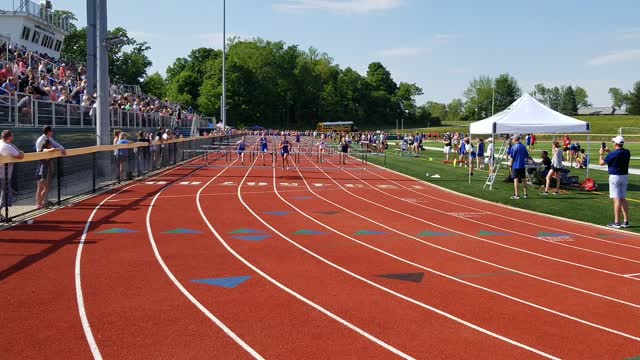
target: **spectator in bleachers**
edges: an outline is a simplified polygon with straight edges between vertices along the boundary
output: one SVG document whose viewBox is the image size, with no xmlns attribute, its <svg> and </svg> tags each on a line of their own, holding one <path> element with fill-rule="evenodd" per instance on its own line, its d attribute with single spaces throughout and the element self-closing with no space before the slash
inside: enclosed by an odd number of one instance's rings
<svg viewBox="0 0 640 360">
<path fill-rule="evenodd" d="M 13 163 L 7 164 L 0 164 L 0 212 L 7 206 L 12 206 L 13 195 L 14 191 L 11 186 L 11 180 L 13 169 Z M 14 136 L 12 130 L 4 130 L 0 135 L 0 156 L 10 157 L 14 159 L 23 159 L 25 154 L 14 145 Z M 0 213 L 0 221 L 4 221 L 4 216 Z"/>
</svg>

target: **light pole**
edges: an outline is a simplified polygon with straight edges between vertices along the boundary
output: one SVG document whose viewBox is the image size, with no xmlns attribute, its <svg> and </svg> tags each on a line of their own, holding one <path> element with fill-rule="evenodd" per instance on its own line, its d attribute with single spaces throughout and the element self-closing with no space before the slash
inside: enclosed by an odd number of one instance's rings
<svg viewBox="0 0 640 360">
<path fill-rule="evenodd" d="M 223 89 L 221 107 L 221 112 L 223 128 L 226 133 L 226 123 L 227 125 L 226 118 L 226 0 L 223 0 L 223 41 L 222 45 L 223 49 L 222 70 L 222 83 Z"/>
</svg>

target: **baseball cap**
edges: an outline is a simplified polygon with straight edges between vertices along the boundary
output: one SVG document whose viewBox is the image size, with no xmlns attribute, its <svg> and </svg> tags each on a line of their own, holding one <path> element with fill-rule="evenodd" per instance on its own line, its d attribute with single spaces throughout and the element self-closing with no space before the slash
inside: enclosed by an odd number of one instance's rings
<svg viewBox="0 0 640 360">
<path fill-rule="evenodd" d="M 515 140 L 519 140 L 521 139 L 521 135 L 520 134 L 516 134 L 512 136 L 511 139 Z"/>
<path fill-rule="evenodd" d="M 613 142 L 620 145 L 620 144 L 624 144 L 624 138 L 621 136 L 617 136 L 612 139 Z"/>
</svg>

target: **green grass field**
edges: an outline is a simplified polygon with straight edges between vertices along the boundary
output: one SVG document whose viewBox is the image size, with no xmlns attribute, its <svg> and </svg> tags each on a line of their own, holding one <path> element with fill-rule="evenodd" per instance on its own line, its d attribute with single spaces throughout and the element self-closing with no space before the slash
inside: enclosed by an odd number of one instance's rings
<svg viewBox="0 0 640 360">
<path fill-rule="evenodd" d="M 551 196 L 543 197 L 540 193 L 540 186 L 529 187 L 530 199 L 510 200 L 514 192 L 513 184 L 502 182 L 507 176 L 507 167 L 502 167 L 492 191 L 482 189 L 488 175 L 486 171 L 476 170 L 471 183 L 468 183 L 468 169 L 443 164 L 444 156 L 442 152 L 430 150 L 423 153 L 417 158 L 396 155 L 391 146 L 387 152 L 386 167 L 419 179 L 465 194 L 478 198 L 538 212 L 603 225 L 610 223 L 613 219 L 612 203 L 608 196 L 608 176 L 606 172 L 590 170 L 590 177 L 596 181 L 599 188 L 597 192 L 584 192 L 571 188 L 562 188 L 560 196 Z M 630 221 L 633 227 L 628 230 L 640 233 L 640 176 L 630 175 L 630 183 L 628 189 L 628 196 L 630 208 Z M 585 177 L 585 169 L 572 169 L 569 176 L 578 176 L 582 182 Z M 368 156 L 369 161 L 382 166 L 385 161 L 383 157 Z M 441 178 L 430 178 L 436 174 Z"/>
<path fill-rule="evenodd" d="M 579 116 L 575 118 L 589 122 L 591 127 L 592 140 L 600 142 L 606 138 L 610 139 L 613 135 L 617 135 L 619 128 L 636 128 L 634 129 L 623 129 L 623 135 L 631 136 L 631 141 L 640 141 L 640 116 L 614 116 Z M 410 132 L 437 132 L 441 133 L 446 132 L 459 132 L 468 133 L 470 122 L 460 121 L 456 122 L 446 122 L 437 127 L 414 129 L 405 129 L 405 133 Z M 538 140 L 549 140 L 553 137 L 550 135 L 538 135 Z M 585 135 L 571 137 L 579 141 L 586 141 L 587 136 Z M 393 134 L 397 131 L 394 129 L 387 129 L 386 132 Z"/>
<path fill-rule="evenodd" d="M 640 142 L 630 142 L 624 146 L 632 153 L 632 159 L 630 164 L 630 168 L 640 169 Z M 596 164 L 599 159 L 599 150 L 603 141 L 591 139 L 590 148 L 591 163 Z M 552 149 L 551 141 L 542 141 L 537 143 L 535 151 L 532 151 L 532 157 L 537 158 L 541 158 L 541 151 L 547 150 L 551 157 L 551 147 Z M 432 147 L 442 148 L 442 143 L 431 141 L 423 143 L 425 146 Z M 611 143 L 610 138 L 607 138 L 605 142 L 610 149 L 614 149 Z M 585 140 L 584 142 L 580 142 L 581 146 L 587 151 L 587 143 Z M 496 149 L 499 150 L 502 142 L 497 142 Z M 568 162 L 568 159 L 564 160 Z"/>
</svg>

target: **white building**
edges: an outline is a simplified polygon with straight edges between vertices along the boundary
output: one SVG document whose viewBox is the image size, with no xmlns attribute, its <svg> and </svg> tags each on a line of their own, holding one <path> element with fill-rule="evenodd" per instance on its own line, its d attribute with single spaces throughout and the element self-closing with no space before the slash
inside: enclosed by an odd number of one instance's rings
<svg viewBox="0 0 640 360">
<path fill-rule="evenodd" d="M 39 4 L 33 2 L 28 0 L 12 0 L 15 6 L 12 10 L 4 9 L 0 9 L 0 37 L 9 38 L 11 43 L 25 48 L 29 51 L 34 51 L 39 53 L 48 55 L 55 58 L 59 58 L 65 35 L 69 33 L 70 29 L 70 23 L 68 18 L 54 15 L 51 4 L 51 1 L 47 0 Z M 11 0 L 1 0 L 0 5 L 9 4 Z"/>
</svg>

